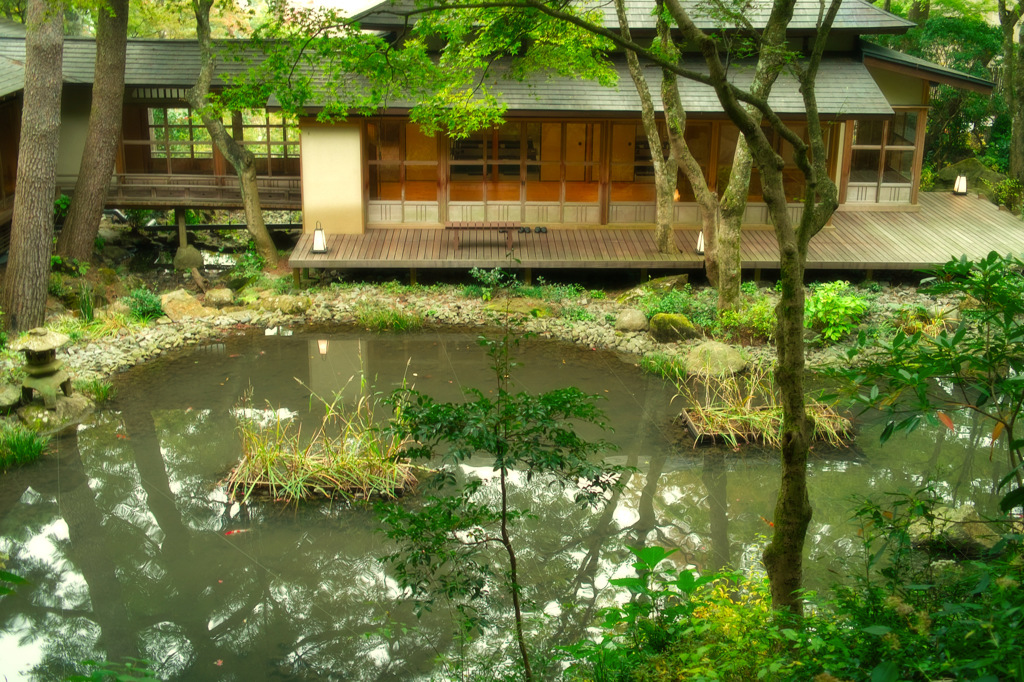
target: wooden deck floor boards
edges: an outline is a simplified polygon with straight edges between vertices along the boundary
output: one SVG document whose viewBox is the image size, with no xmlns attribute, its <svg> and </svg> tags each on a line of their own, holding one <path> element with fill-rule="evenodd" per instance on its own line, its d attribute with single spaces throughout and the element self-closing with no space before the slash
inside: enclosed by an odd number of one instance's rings
<svg viewBox="0 0 1024 682">
<path fill-rule="evenodd" d="M 463 234 L 461 248 L 455 249 L 454 238 L 442 229 L 407 227 L 370 229 L 359 235 L 327 235 L 327 254 L 311 254 L 312 235 L 303 235 L 289 257 L 292 268 L 471 268 L 516 267 L 545 268 L 702 269 L 703 258 L 694 252 L 700 227 L 686 229 L 677 229 L 674 236 L 681 253 L 670 255 L 657 253 L 653 229 L 626 229 L 611 227 L 569 229 L 550 227 L 547 233 L 514 233 L 512 257 L 520 262 L 510 263 L 503 234 L 482 232 Z M 919 212 L 843 211 L 836 213 L 831 224 L 811 240 L 808 251 L 808 269 L 916 269 L 944 262 L 953 256 L 982 257 L 990 251 L 1024 254 L 1024 222 L 978 197 L 922 193 Z M 757 228 L 743 231 L 742 254 L 744 268 L 777 268 L 778 248 L 773 230 Z"/>
</svg>

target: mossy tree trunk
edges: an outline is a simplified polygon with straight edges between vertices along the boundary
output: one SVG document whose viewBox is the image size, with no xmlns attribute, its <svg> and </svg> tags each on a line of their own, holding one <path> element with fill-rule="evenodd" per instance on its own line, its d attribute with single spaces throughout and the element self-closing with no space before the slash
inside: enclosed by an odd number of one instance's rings
<svg viewBox="0 0 1024 682">
<path fill-rule="evenodd" d="M 8 263 L 1 300 L 5 326 L 12 331 L 23 331 L 44 324 L 54 222 L 54 204 L 60 125 L 60 108 L 62 89 L 63 3 L 58 0 L 28 0 L 25 46 L 25 78 L 15 197 Z"/>
<path fill-rule="evenodd" d="M 210 107 L 210 89 L 216 61 L 211 37 L 210 16 L 213 0 L 193 0 L 192 4 L 197 22 L 196 31 L 199 44 L 201 64 L 197 84 L 188 92 L 188 100 L 191 107 L 198 112 L 218 149 L 235 169 L 238 176 L 242 200 L 248 229 L 259 253 L 264 259 L 268 267 L 275 268 L 279 265 L 276 249 L 264 222 L 258 190 L 255 159 L 252 153 L 229 134 L 219 112 Z"/>
<path fill-rule="evenodd" d="M 88 130 L 73 198 L 65 223 L 57 242 L 57 253 L 66 258 L 88 261 L 92 254 L 120 139 L 123 104 L 129 0 L 108 0 L 109 6 L 100 7 L 96 36 L 95 76 Z"/>
</svg>

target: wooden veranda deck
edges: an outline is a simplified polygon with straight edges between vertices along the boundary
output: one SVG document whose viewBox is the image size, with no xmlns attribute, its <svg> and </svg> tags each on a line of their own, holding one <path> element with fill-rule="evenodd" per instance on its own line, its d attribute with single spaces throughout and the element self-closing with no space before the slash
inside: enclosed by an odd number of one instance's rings
<svg viewBox="0 0 1024 682">
<path fill-rule="evenodd" d="M 490 232 L 463 234 L 458 250 L 452 230 L 414 228 L 377 228 L 360 235 L 327 235 L 327 254 L 311 254 L 312 235 L 302 235 L 289 260 L 291 268 L 365 268 L 458 269 L 503 267 L 545 269 L 588 268 L 702 270 L 703 257 L 695 253 L 699 229 L 679 229 L 674 232 L 680 254 L 658 254 L 651 229 L 561 229 L 553 227 L 545 234 L 513 234 L 513 263 L 506 252 L 504 235 Z M 992 252 L 1024 254 L 1024 222 L 979 197 L 921 193 L 919 212 L 853 211 L 838 212 L 832 223 L 811 240 L 807 263 L 809 269 L 912 270 L 945 262 L 952 256 L 980 257 Z M 743 268 L 770 269 L 778 268 L 778 249 L 772 229 L 744 227 L 742 245 Z"/>
</svg>

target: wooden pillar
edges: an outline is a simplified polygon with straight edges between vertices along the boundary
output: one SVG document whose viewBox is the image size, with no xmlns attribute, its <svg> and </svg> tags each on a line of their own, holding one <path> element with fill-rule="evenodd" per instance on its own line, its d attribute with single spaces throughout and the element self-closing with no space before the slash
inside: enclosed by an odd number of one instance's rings
<svg viewBox="0 0 1024 682">
<path fill-rule="evenodd" d="M 524 280 L 524 284 L 528 286 L 532 285 L 532 268 L 526 267 L 528 268 L 524 268 L 523 274 Z"/>
<path fill-rule="evenodd" d="M 187 245 L 186 214 L 186 209 L 180 208 L 175 208 L 174 211 L 175 218 L 178 229 L 179 242 L 179 246 L 183 247 Z"/>
<path fill-rule="evenodd" d="M 302 280 L 301 273 L 301 268 L 292 268 L 293 280 L 293 284 L 296 289 L 300 289 Z"/>
<path fill-rule="evenodd" d="M 869 282 L 874 280 L 873 279 L 873 270 L 868 268 L 865 272 L 865 281 Z"/>
<path fill-rule="evenodd" d="M 754 271 L 753 280 L 754 278 L 755 283 L 761 281 L 761 277 L 762 273 L 760 268 L 755 268 Z"/>
<path fill-rule="evenodd" d="M 640 284 L 643 284 L 647 282 L 649 278 L 648 276 L 648 272 L 647 268 L 643 267 L 639 269 L 640 279 Z"/>
<path fill-rule="evenodd" d="M 409 283 L 413 286 L 417 284 L 417 272 L 416 268 L 409 268 Z"/>
</svg>

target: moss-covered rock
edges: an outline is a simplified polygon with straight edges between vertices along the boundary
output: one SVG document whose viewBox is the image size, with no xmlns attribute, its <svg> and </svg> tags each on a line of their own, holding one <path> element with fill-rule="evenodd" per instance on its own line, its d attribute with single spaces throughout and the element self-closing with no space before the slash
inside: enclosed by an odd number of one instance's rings
<svg viewBox="0 0 1024 682">
<path fill-rule="evenodd" d="M 964 175 L 967 179 L 969 193 L 980 193 L 993 201 L 993 194 L 991 187 L 1006 179 L 1006 176 L 990 169 L 975 158 L 970 158 L 944 168 L 937 172 L 933 191 L 951 191 L 957 176 Z"/>
<path fill-rule="evenodd" d="M 657 342 L 666 343 L 697 338 L 701 332 L 684 314 L 660 313 L 653 316 L 649 322 L 650 334 Z"/>
<path fill-rule="evenodd" d="M 662 293 L 669 291 L 685 289 L 688 283 L 688 274 L 683 274 L 658 278 L 649 281 L 624 293 L 616 299 L 618 303 L 628 304 L 641 298 L 644 294 L 649 292 Z"/>
<path fill-rule="evenodd" d="M 683 363 L 690 373 L 702 373 L 718 377 L 733 375 L 742 372 L 747 368 L 748 362 L 735 347 L 716 341 L 707 341 L 688 349 L 682 357 Z"/>
<path fill-rule="evenodd" d="M 556 317 L 560 311 L 558 306 L 550 302 L 532 298 L 502 298 L 492 301 L 484 306 L 485 310 L 500 313 L 507 313 L 515 315 L 528 315 L 538 317 Z"/>
</svg>

